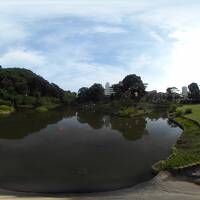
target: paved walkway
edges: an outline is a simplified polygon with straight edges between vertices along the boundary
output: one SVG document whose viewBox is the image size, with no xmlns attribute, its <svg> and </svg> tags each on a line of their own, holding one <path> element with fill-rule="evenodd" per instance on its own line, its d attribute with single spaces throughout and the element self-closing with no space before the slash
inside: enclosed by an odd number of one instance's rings
<svg viewBox="0 0 200 200">
<path fill-rule="evenodd" d="M 122 199 L 125 200 L 181 200 L 200 200 L 200 186 L 194 184 L 189 182 L 178 180 L 174 178 L 167 172 L 163 172 L 150 181 L 136 186 L 128 189 L 111 192 L 95 194 L 90 194 L 79 196 L 78 195 L 74 196 L 65 195 L 61 196 L 42 196 L 19 193 L 15 193 L 3 191 L 0 191 L 0 199 L 11 200 L 49 200 L 60 200 L 64 199 L 69 200 L 90 200 L 94 199 L 99 200 L 111 200 L 109 199 L 118 200 Z"/>
</svg>

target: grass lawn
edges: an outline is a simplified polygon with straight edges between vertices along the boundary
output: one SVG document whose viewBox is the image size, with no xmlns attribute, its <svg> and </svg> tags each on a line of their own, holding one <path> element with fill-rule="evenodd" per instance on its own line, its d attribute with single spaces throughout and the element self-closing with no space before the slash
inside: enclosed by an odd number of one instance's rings
<svg viewBox="0 0 200 200">
<path fill-rule="evenodd" d="M 173 119 L 180 124 L 183 128 L 184 129 L 183 133 L 179 139 L 178 140 L 176 144 L 172 149 L 172 153 L 168 159 L 157 163 L 152 168 L 156 171 L 168 170 L 170 171 L 179 168 L 188 166 L 196 163 L 200 163 L 200 128 L 196 122 L 200 123 L 200 105 L 186 105 L 179 108 L 177 109 L 180 109 L 185 113 L 185 110 L 189 108 L 192 109 L 192 113 L 190 114 L 183 114 L 183 117 L 177 117 Z"/>
<path fill-rule="evenodd" d="M 191 119 L 199 123 L 200 123 L 200 104 L 195 104 L 197 105 L 185 105 L 183 106 L 178 108 L 178 110 L 184 111 L 183 112 L 184 114 L 185 110 L 190 109 L 192 110 L 192 113 L 190 114 L 185 114 L 184 117 Z"/>
</svg>

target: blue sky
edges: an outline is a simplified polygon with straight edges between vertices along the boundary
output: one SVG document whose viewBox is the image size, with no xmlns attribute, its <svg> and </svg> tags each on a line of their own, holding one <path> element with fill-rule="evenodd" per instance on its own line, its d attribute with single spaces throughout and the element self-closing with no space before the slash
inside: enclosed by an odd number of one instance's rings
<svg viewBox="0 0 200 200">
<path fill-rule="evenodd" d="M 144 82 L 149 83 L 148 90 L 156 89 L 163 92 L 168 86 L 175 86 L 180 87 L 188 84 L 194 81 L 199 83 L 200 53 L 200 0 L 195 0 L 122 0 L 27 0 L 0 0 L 0 64 L 4 67 L 25 67 L 44 77 L 51 82 L 54 82 L 63 88 L 67 90 L 77 91 L 81 86 L 89 86 L 95 82 L 100 83 L 104 85 L 107 81 L 111 83 L 115 83 L 121 80 L 128 74 L 136 74 L 141 76 Z"/>
</svg>

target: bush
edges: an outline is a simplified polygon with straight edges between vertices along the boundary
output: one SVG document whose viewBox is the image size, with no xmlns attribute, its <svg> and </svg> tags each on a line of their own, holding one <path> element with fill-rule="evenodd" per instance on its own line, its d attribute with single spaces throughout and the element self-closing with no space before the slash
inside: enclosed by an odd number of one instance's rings
<svg viewBox="0 0 200 200">
<path fill-rule="evenodd" d="M 184 113 L 182 110 L 178 109 L 177 109 L 175 114 L 176 114 L 177 117 L 179 117 L 183 115 Z"/>
<path fill-rule="evenodd" d="M 136 114 L 136 110 L 133 108 L 129 107 L 129 108 L 121 110 L 118 112 L 121 117 L 129 117 L 134 114 Z"/>
<path fill-rule="evenodd" d="M 49 109 L 52 109 L 58 107 L 60 104 L 60 102 L 58 98 L 48 97 L 41 97 L 38 101 L 36 105 L 39 106 L 37 107 L 43 106 Z"/>
<path fill-rule="evenodd" d="M 184 113 L 187 114 L 191 114 L 192 113 L 192 109 L 191 108 L 187 108 Z"/>
<path fill-rule="evenodd" d="M 10 106 L 4 105 L 0 105 L 0 114 L 9 114 L 13 112 L 14 112 L 14 108 Z"/>
<path fill-rule="evenodd" d="M 36 102 L 36 98 L 31 96 L 24 96 L 23 103 L 25 105 L 34 105 Z"/>
<path fill-rule="evenodd" d="M 39 106 L 41 107 L 37 107 L 36 110 L 38 112 L 47 112 L 49 110 L 44 106 Z"/>
<path fill-rule="evenodd" d="M 171 105 L 169 111 L 169 113 L 174 113 L 175 110 L 176 112 L 177 106 L 175 105 Z"/>
<path fill-rule="evenodd" d="M 4 100 L 0 99 L 0 105 L 4 105 L 11 106 L 11 102 L 9 101 Z"/>
</svg>

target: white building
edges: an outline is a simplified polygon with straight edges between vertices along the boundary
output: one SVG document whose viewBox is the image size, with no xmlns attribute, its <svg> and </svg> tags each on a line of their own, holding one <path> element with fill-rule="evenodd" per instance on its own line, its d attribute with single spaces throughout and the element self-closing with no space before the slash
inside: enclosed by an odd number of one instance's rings
<svg viewBox="0 0 200 200">
<path fill-rule="evenodd" d="M 188 90 L 186 86 L 182 87 L 182 96 L 185 98 L 189 97 L 188 96 Z"/>
<path fill-rule="evenodd" d="M 105 94 L 106 96 L 110 96 L 115 93 L 113 89 L 108 82 L 107 82 L 105 86 Z"/>
</svg>

